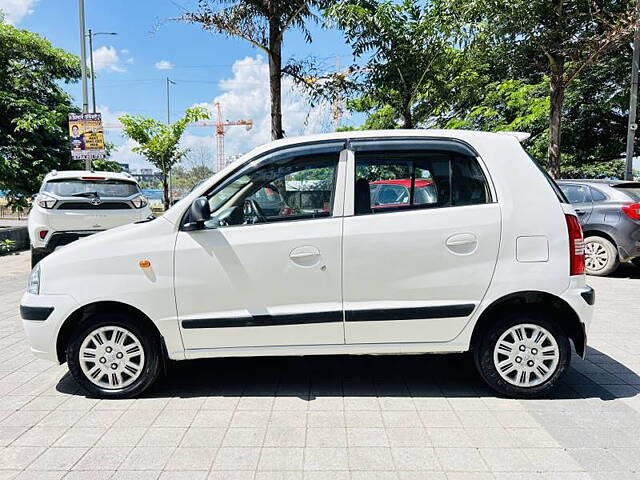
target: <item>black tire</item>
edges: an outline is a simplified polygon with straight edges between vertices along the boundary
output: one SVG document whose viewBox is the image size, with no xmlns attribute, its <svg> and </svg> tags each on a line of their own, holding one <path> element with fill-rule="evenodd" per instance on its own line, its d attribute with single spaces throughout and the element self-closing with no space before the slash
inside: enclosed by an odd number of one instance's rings
<svg viewBox="0 0 640 480">
<path fill-rule="evenodd" d="M 92 396 L 100 398 L 121 399 L 136 397 L 152 385 L 158 377 L 162 369 L 162 351 L 158 334 L 143 327 L 141 323 L 135 319 L 128 318 L 119 312 L 112 314 L 97 314 L 80 323 L 73 332 L 68 346 L 66 350 L 66 358 L 70 372 L 83 389 Z M 80 360 L 80 353 L 83 342 L 93 332 L 100 327 L 118 327 L 126 330 L 135 336 L 142 347 L 144 358 L 142 365 L 142 371 L 134 381 L 122 388 L 104 388 L 91 381 L 84 372 Z M 112 359 L 107 361 L 118 362 Z"/>
<path fill-rule="evenodd" d="M 640 268 L 640 257 L 636 257 L 631 260 L 631 263 L 637 267 Z"/>
<path fill-rule="evenodd" d="M 518 313 L 507 313 L 499 316 L 496 321 L 483 330 L 478 338 L 474 350 L 474 359 L 478 370 L 484 380 L 492 389 L 501 394 L 513 398 L 533 398 L 546 395 L 551 391 L 570 364 L 571 352 L 569 340 L 562 327 L 542 313 L 525 311 Z M 520 324 L 531 324 L 544 328 L 555 340 L 559 354 L 555 369 L 546 380 L 536 386 L 517 386 L 504 379 L 498 371 L 494 361 L 494 352 L 497 343 L 501 336 L 511 328 Z M 525 357 L 528 352 L 523 353 Z"/>
<path fill-rule="evenodd" d="M 35 248 L 31 247 L 31 266 L 32 268 L 44 258 L 48 255 L 44 252 L 38 249 L 33 249 Z"/>
<path fill-rule="evenodd" d="M 618 253 L 615 245 L 607 239 L 599 236 L 592 236 L 585 238 L 585 257 L 586 262 L 585 266 L 586 274 L 594 276 L 606 276 L 613 273 L 618 268 L 620 261 L 619 263 Z M 599 262 L 595 262 L 591 267 L 589 260 L 589 249 L 596 249 L 604 255 L 604 265 L 600 266 Z"/>
</svg>

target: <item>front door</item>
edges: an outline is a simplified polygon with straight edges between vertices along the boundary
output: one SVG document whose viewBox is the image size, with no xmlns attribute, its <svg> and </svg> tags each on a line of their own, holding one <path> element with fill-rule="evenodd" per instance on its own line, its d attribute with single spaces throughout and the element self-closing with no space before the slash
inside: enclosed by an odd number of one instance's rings
<svg viewBox="0 0 640 480">
<path fill-rule="evenodd" d="M 364 145 L 361 151 L 357 142 L 352 142 L 355 153 L 348 171 L 354 172 L 348 182 L 347 193 L 353 200 L 353 206 L 345 206 L 344 237 L 344 278 L 345 333 L 346 343 L 442 342 L 452 340 L 460 333 L 488 288 L 497 259 L 501 226 L 500 207 L 493 199 L 489 184 L 477 159 L 459 152 L 449 151 L 439 142 L 436 150 L 429 149 L 429 142 L 424 143 L 424 150 L 417 150 L 416 142 L 406 145 L 401 141 Z"/>
<path fill-rule="evenodd" d="M 177 307 L 183 340 L 187 350 L 233 347 L 276 346 L 344 343 L 341 285 L 342 221 L 341 217 L 345 166 L 340 166 L 338 145 L 325 146 L 310 153 L 303 151 L 277 153 L 270 158 L 257 160 L 241 170 L 208 195 L 213 214 L 208 229 L 178 232 L 175 252 L 175 287 Z"/>
</svg>

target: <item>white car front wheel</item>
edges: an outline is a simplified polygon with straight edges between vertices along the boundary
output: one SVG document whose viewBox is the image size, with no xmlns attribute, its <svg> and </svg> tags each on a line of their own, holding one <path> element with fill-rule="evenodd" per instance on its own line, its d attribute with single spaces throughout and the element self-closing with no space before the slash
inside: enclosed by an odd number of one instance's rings
<svg viewBox="0 0 640 480">
<path fill-rule="evenodd" d="M 155 381 L 161 370 L 160 346 L 158 337 L 142 327 L 136 320 L 124 318 L 119 314 L 99 314 L 81 323 L 73 333 L 67 349 L 67 360 L 70 371 L 78 383 L 89 393 L 95 396 L 105 398 L 127 398 L 139 395 Z"/>
</svg>

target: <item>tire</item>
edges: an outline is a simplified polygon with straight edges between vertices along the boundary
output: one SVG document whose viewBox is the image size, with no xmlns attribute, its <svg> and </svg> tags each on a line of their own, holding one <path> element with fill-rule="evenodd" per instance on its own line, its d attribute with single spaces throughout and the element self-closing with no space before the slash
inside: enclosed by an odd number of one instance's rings
<svg viewBox="0 0 640 480">
<path fill-rule="evenodd" d="M 47 253 L 31 247 L 31 266 L 32 268 L 44 258 L 47 256 Z"/>
<path fill-rule="evenodd" d="M 139 395 L 153 384 L 161 372 L 162 364 L 160 340 L 155 332 L 150 332 L 139 323 L 119 314 L 97 314 L 79 324 L 73 333 L 66 351 L 66 358 L 70 372 L 83 389 L 92 396 L 100 398 L 121 399 L 134 397 Z M 97 361 L 93 362 L 89 356 L 94 349 Z M 94 334 L 100 333 L 99 340 Z M 98 343 L 102 338 L 103 344 Z M 92 380 L 90 374 L 94 374 Z"/>
<path fill-rule="evenodd" d="M 543 396 L 551 391 L 570 363 L 571 353 L 569 340 L 563 329 L 543 313 L 526 312 L 505 314 L 482 332 L 474 348 L 474 359 L 480 374 L 489 387 L 501 394 L 513 398 L 533 398 Z M 533 341 L 537 336 L 538 331 L 548 336 L 537 343 Z M 511 353 L 504 348 L 511 343 L 515 343 Z M 517 339 L 517 328 L 523 335 L 523 340 Z M 548 371 L 541 375 L 542 370 L 537 370 L 540 365 Z M 542 355 L 542 352 L 555 352 L 555 355 Z M 502 374 L 497 366 L 502 364 Z M 527 376 L 523 382 L 522 372 Z M 521 353 L 521 345 L 526 349 Z"/>
<path fill-rule="evenodd" d="M 640 257 L 636 257 L 631 260 L 631 263 L 637 267 L 640 268 Z"/>
<path fill-rule="evenodd" d="M 599 276 L 606 276 L 614 272 L 619 267 L 619 261 L 616 246 L 605 238 L 597 236 L 590 236 L 585 239 L 585 270 L 588 275 Z"/>
</svg>

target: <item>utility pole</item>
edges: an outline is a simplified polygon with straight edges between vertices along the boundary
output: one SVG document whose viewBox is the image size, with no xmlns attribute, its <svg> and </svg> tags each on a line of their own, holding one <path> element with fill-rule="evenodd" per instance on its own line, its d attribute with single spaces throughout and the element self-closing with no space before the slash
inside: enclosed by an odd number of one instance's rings
<svg viewBox="0 0 640 480">
<path fill-rule="evenodd" d="M 633 180 L 633 164 L 635 137 L 635 132 L 637 128 L 636 119 L 638 88 L 638 76 L 640 57 L 640 0 L 638 0 L 636 6 L 636 24 L 633 45 L 632 68 L 631 89 L 630 93 L 629 112 L 626 152 L 626 161 L 625 180 Z"/>
<path fill-rule="evenodd" d="M 167 122 L 168 126 L 171 122 L 170 121 L 170 85 L 175 85 L 176 83 L 170 80 L 169 77 L 166 77 L 166 87 L 167 107 Z"/>
<path fill-rule="evenodd" d="M 167 125 L 170 125 L 171 121 L 170 120 L 170 85 L 175 85 L 176 83 L 170 80 L 168 76 L 166 78 L 166 85 L 167 107 Z M 171 206 L 172 188 L 172 178 L 171 171 L 169 171 L 169 175 L 168 182 L 169 183 L 168 194 L 169 198 L 167 199 L 169 206 Z"/>
<path fill-rule="evenodd" d="M 87 69 L 86 60 L 86 44 L 85 23 L 84 0 L 79 0 L 79 13 L 80 35 L 81 71 L 82 85 L 83 113 L 88 113 Z"/>
<path fill-rule="evenodd" d="M 85 23 L 84 0 L 79 0 L 79 14 L 80 40 L 81 66 L 82 88 L 83 113 L 88 113 L 87 69 L 86 60 L 86 42 Z M 92 162 L 90 158 L 85 158 L 85 170 L 91 170 Z"/>
<path fill-rule="evenodd" d="M 91 78 L 92 100 L 92 107 L 93 113 L 96 113 L 96 103 L 95 80 L 94 66 L 93 55 L 93 37 L 97 35 L 118 35 L 114 32 L 99 32 L 93 33 L 91 29 L 88 29 L 89 45 L 90 67 Z"/>
</svg>

